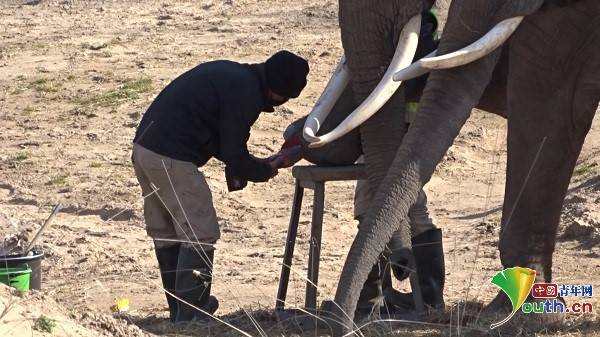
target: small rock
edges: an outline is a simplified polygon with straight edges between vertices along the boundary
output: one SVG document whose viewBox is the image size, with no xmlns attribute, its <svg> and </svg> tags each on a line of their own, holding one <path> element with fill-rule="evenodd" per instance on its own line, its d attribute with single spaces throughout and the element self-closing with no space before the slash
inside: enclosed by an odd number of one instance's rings
<svg viewBox="0 0 600 337">
<path fill-rule="evenodd" d="M 587 199 L 584 197 L 577 195 L 572 196 L 572 197 L 565 200 L 565 203 L 583 203 L 587 202 Z"/>
<path fill-rule="evenodd" d="M 254 257 L 259 257 L 263 258 L 265 256 L 264 253 L 255 252 L 247 255 L 249 257 L 256 258 Z"/>
<path fill-rule="evenodd" d="M 80 237 L 75 239 L 75 243 L 79 243 L 77 244 L 89 242 L 89 240 L 85 237 Z"/>
<path fill-rule="evenodd" d="M 101 42 L 96 42 L 89 44 L 88 48 L 92 50 L 99 50 L 108 47 L 107 43 Z"/>
<path fill-rule="evenodd" d="M 235 270 L 229 270 L 231 271 L 227 272 L 227 276 L 239 276 L 240 274 L 241 273 Z"/>
<path fill-rule="evenodd" d="M 50 69 L 49 71 L 46 67 L 42 66 L 37 66 L 36 69 L 38 72 L 43 73 L 50 73 Z"/>
<path fill-rule="evenodd" d="M 97 231 L 89 230 L 89 229 L 85 231 L 86 234 L 91 236 L 102 237 L 106 237 L 108 236 L 108 232 L 101 231 Z"/>
<path fill-rule="evenodd" d="M 281 105 L 278 109 L 281 113 L 286 114 L 290 114 L 291 116 L 294 112 L 290 109 L 286 107 L 282 106 Z"/>
<path fill-rule="evenodd" d="M 563 238 L 568 239 L 574 239 L 579 238 L 590 237 L 596 230 L 593 225 L 586 221 L 582 219 L 574 219 L 565 229 L 563 234 Z"/>
</svg>

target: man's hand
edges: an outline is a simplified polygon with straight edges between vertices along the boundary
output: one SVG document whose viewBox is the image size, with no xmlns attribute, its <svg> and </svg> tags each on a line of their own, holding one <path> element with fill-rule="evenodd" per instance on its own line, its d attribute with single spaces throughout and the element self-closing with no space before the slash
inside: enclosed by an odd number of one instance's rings
<svg viewBox="0 0 600 337">
<path fill-rule="evenodd" d="M 287 168 L 292 166 L 300 160 L 302 159 L 302 150 L 300 145 L 289 146 L 291 147 L 282 148 L 277 154 L 275 159 L 277 162 L 279 168 Z"/>
<path fill-rule="evenodd" d="M 278 169 L 283 168 L 289 168 L 302 159 L 302 151 L 301 140 L 297 137 L 292 137 L 284 142 L 279 152 L 267 158 L 260 158 L 252 157 L 256 160 L 262 162 L 267 162 L 271 167 L 273 171 L 272 177 L 278 174 Z"/>
<path fill-rule="evenodd" d="M 275 155 L 268 158 L 270 162 L 268 162 L 271 167 L 272 171 L 272 175 L 271 178 L 275 177 L 278 173 L 279 166 L 281 163 L 281 161 L 279 157 Z"/>
<path fill-rule="evenodd" d="M 302 140 L 300 136 L 294 136 L 285 140 L 281 148 L 281 150 L 292 147 L 298 146 L 302 146 Z"/>
<path fill-rule="evenodd" d="M 236 191 L 244 189 L 247 185 L 247 180 L 241 178 L 236 175 L 233 169 L 226 165 L 225 172 L 226 180 L 229 193 L 230 192 Z"/>
</svg>

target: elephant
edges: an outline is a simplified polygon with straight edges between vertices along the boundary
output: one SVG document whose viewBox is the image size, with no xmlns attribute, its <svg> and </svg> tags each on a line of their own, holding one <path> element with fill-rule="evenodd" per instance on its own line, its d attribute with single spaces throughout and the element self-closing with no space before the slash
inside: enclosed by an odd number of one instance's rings
<svg viewBox="0 0 600 337">
<path fill-rule="evenodd" d="M 390 164 L 411 119 L 410 106 L 415 105 L 421 95 L 425 83 L 426 75 L 407 82 L 394 93 L 374 118 L 332 143 L 318 148 L 309 148 L 307 142 L 303 142 L 302 157 L 319 166 L 340 166 L 353 164 L 358 160 L 366 164 L 366 171 L 371 180 L 358 181 L 355 196 L 355 218 L 361 226 L 375 189 L 371 188 Z M 427 197 L 424 191 L 420 191 L 418 200 L 413 206 L 408 214 L 411 227 L 411 241 L 416 246 L 415 259 L 420 271 L 418 275 L 422 295 L 426 305 L 437 308 L 443 307 L 443 290 L 445 275 L 441 230 L 435 226 L 427 207 Z M 385 252 L 374 266 L 365 284 L 358 303 L 357 312 L 360 316 L 375 315 L 381 310 L 388 312 L 410 309 L 414 304 L 410 294 L 399 293 L 392 286 L 391 274 L 400 280 L 410 277 L 401 254 L 396 260 L 395 241 L 393 237 Z M 358 70 L 349 66 L 348 73 L 351 85 L 344 88 L 335 102 L 319 130 L 318 134 L 331 131 L 342 120 L 358 107 L 364 97 L 362 88 L 365 84 L 361 80 L 367 77 L 362 69 L 368 59 L 360 59 Z M 427 9 L 422 12 L 419 33 L 419 44 L 415 52 L 415 57 L 425 56 L 437 47 L 435 38 L 437 27 L 437 18 Z M 284 133 L 284 141 L 294 143 L 301 142 L 302 125 L 307 121 L 306 117 L 293 122 Z M 382 45 L 387 48 L 386 56 L 392 56 L 395 41 L 391 38 Z M 379 74 L 369 74 L 369 78 L 378 79 L 385 68 L 383 63 L 376 68 Z M 390 34 L 396 33 L 397 25 L 389 24 Z M 346 54 L 346 60 L 353 60 L 353 54 Z M 378 61 L 390 63 L 389 59 L 382 57 Z M 377 83 L 369 83 L 369 90 Z M 327 305 L 321 309 L 327 311 Z M 365 160 L 363 153 L 369 158 Z"/>
<path fill-rule="evenodd" d="M 480 106 L 506 117 L 508 122 L 506 180 L 498 249 L 502 267 L 528 267 L 536 271 L 536 281 L 550 282 L 552 278 L 552 261 L 562 206 L 576 162 L 600 101 L 600 2 L 593 0 L 452 0 L 445 29 L 436 54 L 397 71 L 393 59 L 387 72 L 382 76 L 381 65 L 389 63 L 391 52 L 385 40 L 398 38 L 389 32 L 411 24 L 411 17 L 419 13 L 423 5 L 420 1 L 345 0 L 339 2 L 339 16 L 342 40 L 350 77 L 349 84 L 358 100 L 367 96 L 378 79 L 387 80 L 389 72 L 396 72 L 393 79 L 402 79 L 431 71 L 414 120 L 401 138 L 401 144 L 397 150 L 391 144 L 394 137 L 370 128 L 381 128 L 395 122 L 386 108 L 394 97 L 382 105 L 377 98 L 364 100 L 365 109 L 358 109 L 331 132 L 323 134 L 316 133 L 328 107 L 327 101 L 321 103 L 323 111 L 306 120 L 304 138 L 316 148 L 341 137 L 359 125 L 365 135 L 373 134 L 377 142 L 362 139 L 370 182 L 377 192 L 346 258 L 335 296 L 334 317 L 338 320 L 333 335 L 344 335 L 351 331 L 354 312 L 361 289 L 371 269 L 395 231 L 405 234 L 401 243 L 410 250 L 409 226 L 406 220 L 409 209 L 462 128 L 474 107 Z M 489 306 L 492 310 L 504 308 L 510 302 L 500 292 Z M 378 161 L 374 154 L 391 157 L 390 162 Z M 322 95 L 336 98 L 337 90 Z M 343 87 L 331 80 L 332 88 Z M 384 146 L 379 149 L 370 149 L 376 144 Z"/>
</svg>

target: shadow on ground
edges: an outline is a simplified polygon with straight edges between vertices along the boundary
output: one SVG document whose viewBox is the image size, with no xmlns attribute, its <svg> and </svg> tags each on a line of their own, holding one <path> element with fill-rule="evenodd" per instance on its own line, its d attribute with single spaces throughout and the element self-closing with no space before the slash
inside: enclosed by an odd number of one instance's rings
<svg viewBox="0 0 600 337">
<path fill-rule="evenodd" d="M 512 336 L 570 336 L 576 334 L 580 336 L 596 336 L 600 329 L 600 320 L 597 315 L 586 315 L 568 317 L 565 323 L 556 327 L 552 327 L 542 324 L 537 320 L 517 314 L 514 319 L 502 327 L 495 330 L 489 330 L 489 324 L 494 321 L 502 319 L 486 317 L 480 315 L 484 305 L 478 301 L 448 307 L 443 311 L 430 311 L 423 322 L 411 322 L 396 320 L 374 320 L 363 324 L 356 336 L 394 336 L 398 337 L 419 336 L 425 337 L 434 336 Z M 256 310 L 249 312 L 241 310 L 218 317 L 222 322 L 212 321 L 208 323 L 195 322 L 182 324 L 173 324 L 164 318 L 155 316 L 143 317 L 130 317 L 130 321 L 141 329 L 152 334 L 162 336 L 278 336 L 331 336 L 330 330 L 323 326 L 308 328 L 302 326 L 301 319 L 290 318 L 279 322 L 273 310 Z M 460 321 L 457 315 L 460 311 Z M 457 321 L 461 322 L 459 327 Z"/>
</svg>

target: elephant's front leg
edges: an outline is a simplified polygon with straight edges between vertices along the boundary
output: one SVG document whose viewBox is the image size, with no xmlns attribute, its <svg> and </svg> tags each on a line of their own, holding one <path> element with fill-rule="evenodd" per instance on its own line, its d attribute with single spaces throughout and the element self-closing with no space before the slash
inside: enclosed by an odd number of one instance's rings
<svg viewBox="0 0 600 337">
<path fill-rule="evenodd" d="M 600 99 L 600 83 L 597 78 L 600 73 L 600 36 L 592 25 L 593 21 L 584 17 L 600 14 L 600 7 L 591 0 L 584 0 L 577 5 L 561 11 L 542 12 L 531 16 L 514 36 L 510 46 L 510 60 L 511 74 L 508 85 L 509 114 L 508 119 L 508 157 L 507 180 L 499 247 L 503 267 L 521 266 L 536 269 L 538 281 L 550 282 L 552 278 L 552 260 L 561 210 L 571 177 L 585 137 L 588 132 Z M 499 296 L 495 301 L 496 307 L 501 300 Z M 558 27 L 562 34 L 554 34 Z"/>
<path fill-rule="evenodd" d="M 350 75 L 350 85 L 356 104 L 359 104 L 367 98 L 379 83 L 393 58 L 400 33 L 411 17 L 421 12 L 421 1 L 397 1 L 381 0 L 379 1 L 340 1 L 339 13 L 342 42 Z M 374 195 L 386 175 L 407 130 L 404 112 L 404 94 L 400 88 L 383 107 L 359 127 L 360 138 L 368 180 L 369 195 Z M 359 298 L 358 310 L 369 314 L 371 306 L 377 308 L 381 297 L 380 267 L 376 263 L 375 255 L 370 266 L 374 266 L 369 274 Z M 404 247 L 410 246 L 410 231 L 407 220 L 402 227 L 402 235 L 396 235 L 404 240 Z M 376 252 L 381 252 L 390 239 L 382 237 L 379 241 L 380 247 Z M 389 272 L 389 268 L 385 268 L 386 259 L 380 259 L 381 269 Z M 390 223 L 389 225 L 398 228 L 401 223 Z M 366 269 L 364 275 L 368 275 Z"/>
</svg>

